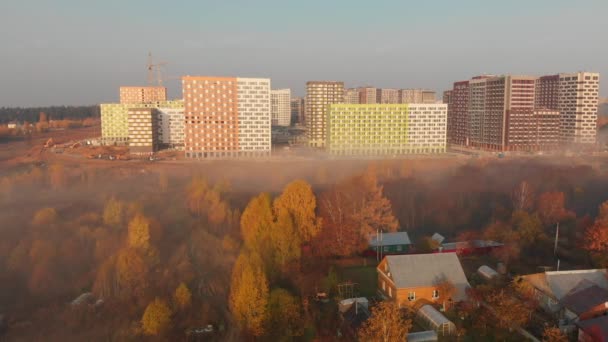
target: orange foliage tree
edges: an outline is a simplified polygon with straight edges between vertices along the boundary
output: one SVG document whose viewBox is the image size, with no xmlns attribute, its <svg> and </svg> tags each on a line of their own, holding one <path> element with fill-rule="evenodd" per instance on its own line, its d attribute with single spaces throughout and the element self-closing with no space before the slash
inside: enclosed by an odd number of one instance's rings
<svg viewBox="0 0 608 342">
<path fill-rule="evenodd" d="M 319 197 L 320 214 L 322 221 L 322 228 L 314 242 L 315 251 L 322 255 L 337 255 L 346 256 L 359 252 L 363 249 L 370 234 L 374 234 L 379 230 L 394 232 L 398 228 L 398 223 L 392 212 L 391 202 L 384 197 L 382 187 L 378 184 L 376 176 L 371 171 L 362 175 L 352 178 L 333 187 Z"/>
<path fill-rule="evenodd" d="M 559 328 L 555 327 L 546 327 L 543 332 L 542 341 L 545 342 L 568 342 L 569 340 L 566 334 L 563 333 Z"/>
<path fill-rule="evenodd" d="M 563 192 L 553 191 L 555 192 L 546 192 L 540 195 L 538 201 L 537 207 L 539 215 L 541 219 L 545 225 L 549 225 L 554 224 L 562 220 L 570 214 L 565 208 L 565 196 Z"/>
</svg>

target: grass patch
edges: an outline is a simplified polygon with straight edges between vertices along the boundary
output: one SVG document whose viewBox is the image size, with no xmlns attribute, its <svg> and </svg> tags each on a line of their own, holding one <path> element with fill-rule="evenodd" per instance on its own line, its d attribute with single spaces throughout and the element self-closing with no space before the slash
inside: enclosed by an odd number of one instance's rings
<svg viewBox="0 0 608 342">
<path fill-rule="evenodd" d="M 350 282 L 358 284 L 356 287 L 357 293 L 354 294 L 356 295 L 370 298 L 375 296 L 377 291 L 377 274 L 375 266 L 350 266 L 346 267 L 337 268 L 340 283 L 346 282 Z"/>
</svg>

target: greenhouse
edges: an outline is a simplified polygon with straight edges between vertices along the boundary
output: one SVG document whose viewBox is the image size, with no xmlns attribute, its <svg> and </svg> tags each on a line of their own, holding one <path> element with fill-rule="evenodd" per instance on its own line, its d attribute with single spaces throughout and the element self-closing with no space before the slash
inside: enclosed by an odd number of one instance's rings
<svg viewBox="0 0 608 342">
<path fill-rule="evenodd" d="M 424 305 L 419 309 L 417 313 L 417 317 L 421 324 L 427 328 L 435 331 L 441 335 L 449 335 L 453 334 L 456 330 L 454 323 L 449 320 L 432 306 L 430 305 Z"/>
</svg>

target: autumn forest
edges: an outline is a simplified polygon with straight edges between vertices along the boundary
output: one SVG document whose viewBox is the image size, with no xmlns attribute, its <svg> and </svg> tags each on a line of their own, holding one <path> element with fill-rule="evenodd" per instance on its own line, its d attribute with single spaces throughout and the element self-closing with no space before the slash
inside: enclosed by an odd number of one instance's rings
<svg viewBox="0 0 608 342">
<path fill-rule="evenodd" d="M 314 297 L 320 290 L 336 297 L 336 285 L 349 277 L 342 270 L 346 265 L 376 262 L 362 257 L 369 235 L 378 232 L 407 231 L 418 252 L 428 252 L 433 248 L 430 236 L 437 231 L 452 242 L 480 238 L 503 242 L 505 247 L 487 259 L 505 264 L 513 275 L 537 272 L 539 266 L 555 266 L 554 239 L 556 225 L 561 226 L 557 251 L 563 268 L 605 267 L 608 263 L 608 163 L 604 160 L 491 160 L 457 158 L 381 161 L 213 162 L 197 164 L 163 163 L 104 164 L 100 166 L 55 163 L 19 166 L 0 171 L 0 318 L 0 332 L 10 340 L 216 340 L 334 340 L 340 323 L 335 312 L 315 303 Z M 210 324 L 214 332 L 202 332 Z"/>
</svg>

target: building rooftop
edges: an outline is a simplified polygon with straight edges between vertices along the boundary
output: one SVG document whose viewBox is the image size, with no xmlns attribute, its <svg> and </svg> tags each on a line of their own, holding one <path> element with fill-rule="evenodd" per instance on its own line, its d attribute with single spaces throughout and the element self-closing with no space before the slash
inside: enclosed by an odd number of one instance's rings
<svg viewBox="0 0 608 342">
<path fill-rule="evenodd" d="M 562 298 L 561 303 L 564 307 L 578 315 L 585 313 L 597 306 L 608 302 L 608 290 L 593 284 L 591 286 L 581 289 L 576 288 L 568 294 Z M 586 280 L 581 282 L 587 282 Z"/>
<path fill-rule="evenodd" d="M 608 282 L 606 269 L 591 269 L 589 270 L 555 271 L 526 275 L 522 277 L 539 290 L 547 294 L 551 295 L 559 301 L 577 287 L 579 290 L 596 285 L 601 288 L 608 290 Z"/>
<path fill-rule="evenodd" d="M 408 232 L 394 232 L 392 233 L 384 233 L 379 236 L 375 235 L 371 235 L 369 239 L 369 245 L 372 247 L 380 246 L 399 245 L 407 245 L 411 244 L 411 242 L 407 233 Z"/>
<path fill-rule="evenodd" d="M 459 260 L 456 253 L 439 253 L 437 254 L 422 254 L 404 255 L 386 256 L 391 278 L 392 278 L 397 288 L 404 288 L 427 287 L 436 285 L 446 280 L 452 283 L 456 290 L 454 296 L 454 300 L 459 301 L 466 299 L 466 289 L 470 287 Z"/>
</svg>

